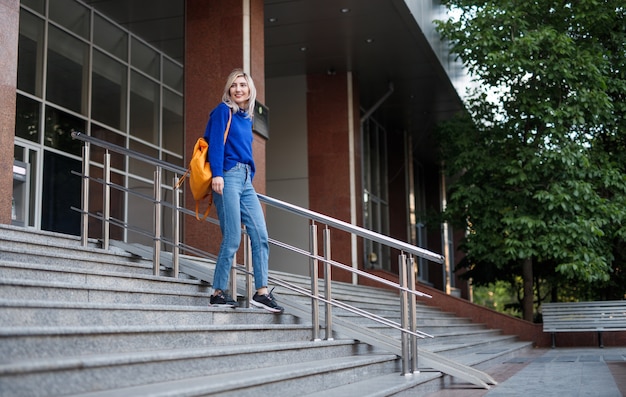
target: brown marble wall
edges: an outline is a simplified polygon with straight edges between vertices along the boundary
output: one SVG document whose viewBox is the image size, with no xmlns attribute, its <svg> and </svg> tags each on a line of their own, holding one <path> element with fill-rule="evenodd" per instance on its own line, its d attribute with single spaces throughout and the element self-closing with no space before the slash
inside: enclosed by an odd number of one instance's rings
<svg viewBox="0 0 626 397">
<path fill-rule="evenodd" d="M 307 75 L 307 108 L 309 195 L 309 206 L 311 210 L 348 222 L 351 222 L 350 197 L 350 174 L 349 119 L 350 115 L 358 115 L 358 100 L 353 101 L 355 112 L 349 112 L 348 89 L 348 79 L 350 75 L 340 73 L 333 75 Z M 333 259 L 346 264 L 351 264 L 351 247 L 350 234 L 332 231 L 332 253 Z M 353 279 L 349 272 L 333 270 L 333 279 L 349 282 Z M 361 142 L 357 135 L 360 127 L 357 119 L 353 127 L 357 133 L 355 143 Z M 357 196 L 360 191 L 360 174 L 357 169 Z M 359 206 L 357 214 L 362 213 Z"/>
<path fill-rule="evenodd" d="M 13 168 L 15 124 L 18 44 L 19 30 L 19 0 L 0 0 L 0 192 L 0 224 L 11 224 L 11 209 L 13 184 L 12 180 L 13 176 L 12 172 Z"/>
<path fill-rule="evenodd" d="M 242 1 L 236 2 L 229 0 L 186 0 L 186 12 L 185 35 L 186 39 L 185 60 L 185 161 L 189 160 L 196 139 L 203 135 L 209 113 L 220 101 L 227 76 L 234 68 L 243 67 L 243 27 L 244 13 Z M 251 58 L 251 74 L 255 82 L 258 100 L 263 102 L 265 98 L 264 44 L 264 33 L 263 0 L 250 0 Z M 221 237 L 219 227 L 187 217 L 184 224 L 184 240 L 186 244 L 202 248 L 211 253 L 217 254 Z M 265 190 L 265 140 L 255 136 L 254 153 L 257 170 L 254 181 L 256 189 L 262 194 Z M 185 186 L 185 208 L 195 208 L 195 201 Z M 214 208 L 211 215 L 216 217 Z"/>
</svg>

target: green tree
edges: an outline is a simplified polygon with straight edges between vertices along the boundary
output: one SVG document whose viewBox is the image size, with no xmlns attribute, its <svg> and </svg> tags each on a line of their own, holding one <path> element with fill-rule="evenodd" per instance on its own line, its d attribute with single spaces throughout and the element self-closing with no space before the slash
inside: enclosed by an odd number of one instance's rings
<svg viewBox="0 0 626 397">
<path fill-rule="evenodd" d="M 467 255 L 464 263 L 475 283 L 483 284 L 522 276 L 522 311 L 524 319 L 533 320 L 533 294 L 542 300 L 536 280 L 552 283 L 552 298 L 558 298 L 558 287 L 576 285 L 575 297 L 590 296 L 588 285 L 608 286 L 623 267 L 625 232 L 623 222 L 626 218 L 626 159 L 623 154 L 626 130 L 626 7 L 623 0 L 525 1 L 496 0 L 490 1 L 448 0 L 443 2 L 450 9 L 452 17 L 445 21 L 437 21 L 438 31 L 450 42 L 452 52 L 457 54 L 479 85 L 466 99 L 469 116 L 462 116 L 441 126 L 439 139 L 444 163 L 452 181 L 446 216 L 469 230 L 461 247 Z"/>
</svg>

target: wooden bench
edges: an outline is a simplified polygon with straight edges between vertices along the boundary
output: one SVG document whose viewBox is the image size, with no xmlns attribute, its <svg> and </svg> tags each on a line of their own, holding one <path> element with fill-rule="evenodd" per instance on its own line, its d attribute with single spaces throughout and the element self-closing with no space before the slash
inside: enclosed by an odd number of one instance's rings
<svg viewBox="0 0 626 397">
<path fill-rule="evenodd" d="M 607 331 L 626 331 L 626 300 L 621 300 L 617 301 L 570 302 L 552 303 L 546 303 L 542 304 L 543 325 L 543 331 L 552 333 L 552 347 L 556 347 L 556 332 L 583 332 L 594 331 L 598 332 L 599 343 L 599 347 L 604 347 L 602 340 L 602 332 Z"/>
</svg>

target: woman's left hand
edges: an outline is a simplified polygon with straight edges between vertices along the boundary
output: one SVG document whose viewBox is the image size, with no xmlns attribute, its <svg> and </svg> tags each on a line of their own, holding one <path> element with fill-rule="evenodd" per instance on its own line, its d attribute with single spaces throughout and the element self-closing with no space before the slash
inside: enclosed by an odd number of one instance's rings
<svg viewBox="0 0 626 397">
<path fill-rule="evenodd" d="M 223 177 L 213 177 L 212 180 L 212 190 L 221 195 L 222 195 L 224 186 L 224 181 Z"/>
</svg>

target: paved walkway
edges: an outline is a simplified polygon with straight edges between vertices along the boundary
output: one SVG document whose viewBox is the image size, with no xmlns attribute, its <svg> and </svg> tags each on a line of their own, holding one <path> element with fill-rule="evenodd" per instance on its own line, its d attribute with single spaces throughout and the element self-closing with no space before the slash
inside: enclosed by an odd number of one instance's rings
<svg viewBox="0 0 626 397">
<path fill-rule="evenodd" d="M 527 396 L 548 397 L 552 396 L 567 397 L 626 397 L 626 347 L 611 347 L 609 348 L 572 348 L 536 349 L 531 352 L 504 362 L 485 371 L 499 383 L 488 390 L 478 389 L 468 384 L 457 383 L 445 390 L 430 394 L 426 397 L 508 397 Z"/>
</svg>

